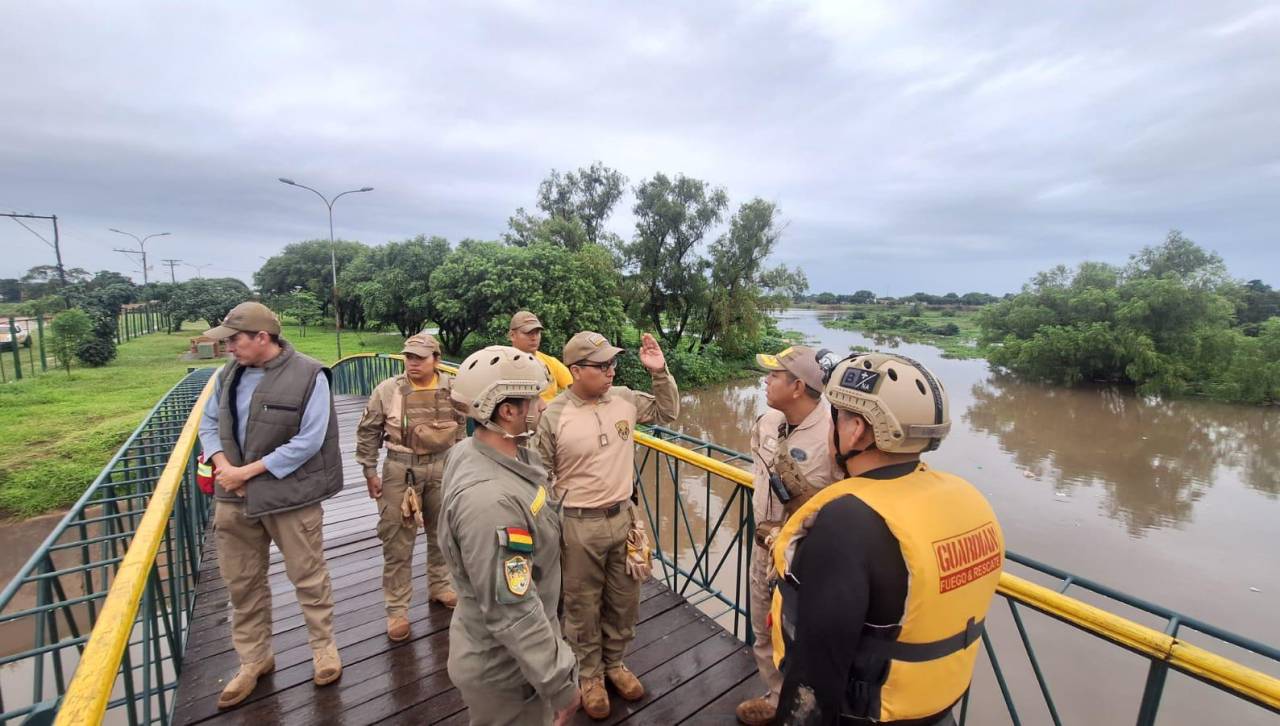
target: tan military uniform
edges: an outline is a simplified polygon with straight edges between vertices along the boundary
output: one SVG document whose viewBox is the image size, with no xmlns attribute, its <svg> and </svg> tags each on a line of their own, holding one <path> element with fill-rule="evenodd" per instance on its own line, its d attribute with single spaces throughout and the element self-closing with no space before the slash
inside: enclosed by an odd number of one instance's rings
<svg viewBox="0 0 1280 726">
<path fill-rule="evenodd" d="M 443 506 L 438 535 L 459 599 L 450 627 L 448 673 L 470 710 L 471 724 L 551 724 L 554 712 L 567 707 L 576 696 L 577 678 L 574 654 L 562 638 L 556 611 L 561 592 L 560 514 L 546 487 L 547 475 L 536 452 L 521 446 L 517 460 L 471 438 L 454 447 L 445 469 Z"/>
<path fill-rule="evenodd" d="M 652 375 L 654 395 L 615 386 L 596 402 L 585 402 L 569 388 L 549 405 L 538 426 L 538 448 L 553 475 L 556 495 L 564 502 L 564 603 L 565 635 L 573 647 L 583 679 L 599 676 L 608 668 L 621 664 L 626 647 L 634 636 L 640 584 L 626 573 L 626 539 L 631 526 L 635 451 L 631 433 L 637 423 L 671 423 L 679 412 L 679 393 L 674 381 L 666 370 Z"/>
<path fill-rule="evenodd" d="M 789 435 L 785 435 L 786 420 L 782 412 L 772 409 L 758 417 L 752 430 L 750 444 L 753 460 L 753 509 L 756 522 L 785 520 L 783 506 L 769 486 L 770 471 L 780 451 L 786 450 L 811 486 L 821 488 L 843 478 L 837 472 L 829 454 L 830 410 L 824 399 Z M 757 541 L 753 546 L 750 575 L 750 598 L 751 622 L 754 636 L 753 651 L 761 677 L 768 688 L 771 704 L 776 706 L 784 679 L 774 664 L 771 634 L 766 622 L 773 595 L 768 585 L 771 561 L 768 550 Z"/>
<path fill-rule="evenodd" d="M 383 381 L 372 393 L 357 428 L 357 459 L 367 477 L 375 474 L 379 449 L 385 445 L 387 454 L 382 471 L 382 493 L 378 501 L 379 516 L 378 535 L 383 544 L 384 563 L 383 586 L 388 616 L 405 616 L 410 605 L 413 549 L 417 533 L 416 520 L 403 516 L 402 507 L 406 490 L 412 486 L 420 499 L 427 540 L 427 571 L 430 597 L 435 598 L 451 589 L 448 571 L 441 557 L 437 539 L 437 526 L 441 503 L 441 482 L 448 448 L 465 436 L 464 420 L 453 409 L 449 399 L 449 375 L 437 372 L 436 385 L 416 391 L 405 374 Z"/>
</svg>

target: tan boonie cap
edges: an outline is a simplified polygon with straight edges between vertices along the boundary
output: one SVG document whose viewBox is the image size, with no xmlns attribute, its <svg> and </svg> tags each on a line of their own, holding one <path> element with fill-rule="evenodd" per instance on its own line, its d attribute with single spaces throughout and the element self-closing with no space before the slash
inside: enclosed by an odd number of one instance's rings
<svg viewBox="0 0 1280 726">
<path fill-rule="evenodd" d="M 426 333 L 419 333 L 406 339 L 401 354 L 413 354 L 425 358 L 439 353 L 440 349 L 439 345 L 435 338 L 431 335 Z"/>
<path fill-rule="evenodd" d="M 793 346 L 785 349 L 776 355 L 762 354 L 756 354 L 757 365 L 764 370 L 773 371 L 787 371 L 803 382 L 807 387 L 819 392 L 824 390 L 823 371 L 817 360 L 815 349 L 807 346 Z"/>
<path fill-rule="evenodd" d="M 247 301 L 236 306 L 225 316 L 220 325 L 204 332 L 203 336 L 214 340 L 223 339 L 234 335 L 238 332 L 254 332 L 263 331 L 271 334 L 280 335 L 281 327 L 277 315 L 266 306 L 259 302 Z"/>
<path fill-rule="evenodd" d="M 544 327 L 536 316 L 532 312 L 526 311 L 518 311 L 512 318 L 510 324 L 509 329 L 524 333 L 528 333 L 535 329 L 543 329 Z"/>
<path fill-rule="evenodd" d="M 610 345 L 606 337 L 591 331 L 583 331 L 574 335 L 564 346 L 562 359 L 565 365 L 569 366 L 583 362 L 606 363 L 624 351 L 620 348 Z"/>
</svg>

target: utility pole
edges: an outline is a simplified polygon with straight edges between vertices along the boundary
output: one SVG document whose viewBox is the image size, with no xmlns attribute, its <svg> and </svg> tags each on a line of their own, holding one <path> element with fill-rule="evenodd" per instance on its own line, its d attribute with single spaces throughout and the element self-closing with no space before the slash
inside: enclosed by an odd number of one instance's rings
<svg viewBox="0 0 1280 726">
<path fill-rule="evenodd" d="M 176 278 L 175 274 L 174 269 L 177 264 L 182 263 L 182 260 L 178 259 L 165 259 L 161 261 L 170 267 L 171 279 L 171 283 L 176 284 Z"/>
<path fill-rule="evenodd" d="M 145 285 L 149 283 L 148 272 L 147 258 L 145 246 L 146 241 L 154 237 L 165 236 L 171 235 L 169 232 L 156 233 L 140 238 L 136 235 L 113 228 L 109 228 L 110 231 L 131 237 L 137 241 L 139 247 L 139 251 L 129 250 L 114 248 L 114 251 L 120 252 L 131 255 L 140 255 L 142 263 L 142 271 Z"/>
<path fill-rule="evenodd" d="M 60 243 L 59 232 L 56 215 L 46 215 L 21 214 L 10 212 L 12 213 L 0 213 L 0 215 L 9 217 L 30 231 L 47 245 L 54 249 L 57 262 L 57 268 L 61 284 L 64 288 L 67 284 L 65 270 L 60 251 Z M 19 218 L 42 219 L 48 219 L 52 221 L 54 239 L 51 243 L 25 224 L 21 222 Z"/>
</svg>

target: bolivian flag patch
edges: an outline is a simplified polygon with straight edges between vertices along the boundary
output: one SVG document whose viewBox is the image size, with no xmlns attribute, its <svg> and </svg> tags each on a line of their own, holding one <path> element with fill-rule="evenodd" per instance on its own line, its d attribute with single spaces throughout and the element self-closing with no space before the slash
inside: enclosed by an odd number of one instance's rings
<svg viewBox="0 0 1280 726">
<path fill-rule="evenodd" d="M 533 552 L 533 539 L 529 531 L 523 528 L 513 527 L 509 527 L 498 530 L 499 543 L 503 546 L 512 551 L 529 553 Z"/>
</svg>

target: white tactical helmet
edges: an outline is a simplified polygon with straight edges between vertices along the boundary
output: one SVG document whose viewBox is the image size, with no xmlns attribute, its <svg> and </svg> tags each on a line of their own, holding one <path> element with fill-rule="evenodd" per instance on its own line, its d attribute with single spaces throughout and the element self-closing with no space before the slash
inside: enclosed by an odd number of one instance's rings
<svg viewBox="0 0 1280 726">
<path fill-rule="evenodd" d="M 901 355 L 873 352 L 849 356 L 834 366 L 827 378 L 824 394 L 833 407 L 859 414 L 872 426 L 876 449 L 892 453 L 917 453 L 935 450 L 950 430 L 948 397 L 940 381 L 924 366 L 918 362 Z"/>
<path fill-rule="evenodd" d="M 499 430 L 489 419 L 502 400 L 509 398 L 536 398 L 550 383 L 548 368 L 533 355 L 509 346 L 489 346 L 470 355 L 459 365 L 457 375 L 451 386 L 451 399 L 457 409 L 480 424 L 492 430 Z"/>
</svg>

